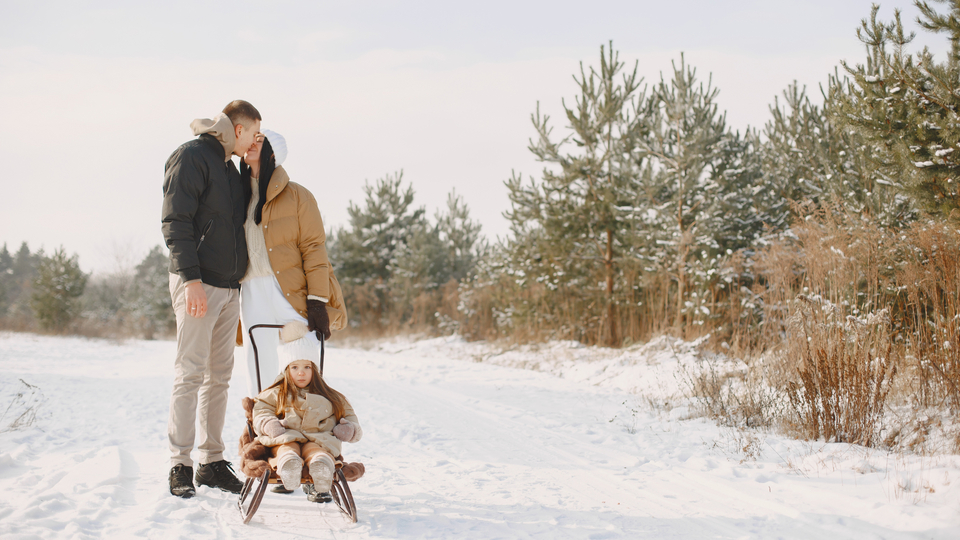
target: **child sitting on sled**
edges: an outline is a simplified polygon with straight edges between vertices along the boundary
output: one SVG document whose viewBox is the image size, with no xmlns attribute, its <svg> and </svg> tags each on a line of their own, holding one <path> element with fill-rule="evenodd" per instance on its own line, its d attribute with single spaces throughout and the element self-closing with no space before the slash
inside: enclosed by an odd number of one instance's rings
<svg viewBox="0 0 960 540">
<path fill-rule="evenodd" d="M 355 412 L 343 394 L 331 388 L 323 381 L 318 367 L 319 355 L 315 342 L 303 338 L 308 331 L 307 325 L 298 321 L 286 324 L 280 331 L 279 364 L 281 372 L 273 384 L 258 395 L 253 410 L 253 427 L 261 444 L 270 448 L 273 457 L 270 461 L 275 467 L 285 489 L 292 490 L 300 484 L 302 470 L 305 463 L 314 482 L 315 493 L 308 492 L 308 497 L 317 502 L 329 502 L 335 467 L 334 458 L 341 454 L 341 441 L 354 443 L 360 440 L 362 432 Z"/>
</svg>

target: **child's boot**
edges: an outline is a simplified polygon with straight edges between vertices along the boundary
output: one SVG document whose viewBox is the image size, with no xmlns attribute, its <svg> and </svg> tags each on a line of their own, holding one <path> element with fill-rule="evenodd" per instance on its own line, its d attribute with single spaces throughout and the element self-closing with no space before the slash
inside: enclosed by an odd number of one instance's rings
<svg viewBox="0 0 960 540">
<path fill-rule="evenodd" d="M 319 453 L 310 460 L 308 466 L 310 475 L 313 479 L 313 483 L 315 488 L 318 493 L 329 493 L 332 486 L 335 464 L 332 457 L 324 453 Z"/>
<path fill-rule="evenodd" d="M 308 501 L 316 503 L 327 503 L 333 500 L 332 496 L 330 492 L 318 492 L 313 484 L 303 484 L 302 488 L 307 497 Z"/>
<path fill-rule="evenodd" d="M 293 453 L 286 453 L 279 459 L 277 467 L 277 473 L 281 480 L 284 488 L 291 491 L 300 485 L 303 465 L 303 461 L 300 457 Z"/>
</svg>

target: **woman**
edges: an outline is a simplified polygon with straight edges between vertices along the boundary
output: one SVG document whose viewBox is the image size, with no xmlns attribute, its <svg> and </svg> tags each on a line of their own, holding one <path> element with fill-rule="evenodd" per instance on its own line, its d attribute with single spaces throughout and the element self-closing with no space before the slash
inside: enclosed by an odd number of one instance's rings
<svg viewBox="0 0 960 540">
<path fill-rule="evenodd" d="M 331 330 L 343 329 L 347 321 L 342 292 L 330 266 L 325 247 L 325 231 L 315 198 L 306 188 L 291 181 L 281 165 L 287 154 L 286 143 L 283 136 L 265 129 L 241 160 L 241 176 L 248 202 L 245 229 L 249 259 L 248 269 L 241 283 L 241 321 L 242 335 L 238 336 L 238 345 L 251 327 L 258 324 L 284 324 L 294 321 L 305 322 L 312 332 L 309 336 L 318 347 L 320 334 L 329 339 Z M 278 333 L 274 328 L 256 331 L 259 368 L 257 372 L 252 346 L 248 338 L 246 346 L 248 369 L 249 396 L 256 396 L 263 387 L 271 383 L 279 372 L 277 355 Z"/>
</svg>

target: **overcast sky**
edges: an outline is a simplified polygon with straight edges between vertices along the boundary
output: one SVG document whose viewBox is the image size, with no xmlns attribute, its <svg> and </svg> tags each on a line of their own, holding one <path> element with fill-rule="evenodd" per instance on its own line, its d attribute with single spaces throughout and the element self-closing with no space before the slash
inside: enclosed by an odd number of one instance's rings
<svg viewBox="0 0 960 540">
<path fill-rule="evenodd" d="M 767 122 L 769 104 L 794 79 L 814 94 L 843 58 L 854 63 L 865 57 L 855 29 L 870 12 L 871 0 L 735 0 L 487 2 L 360 1 L 198 2 L 57 2 L 0 0 L 0 163 L 4 163 L 0 239 L 12 252 L 25 240 L 32 250 L 65 247 L 87 271 L 108 271 L 118 260 L 136 263 L 150 247 L 162 243 L 159 221 L 164 161 L 177 146 L 191 138 L 190 120 L 216 115 L 229 100 L 240 98 L 252 102 L 264 116 L 263 126 L 285 135 L 290 153 L 284 168 L 316 195 L 327 227 L 347 225 L 347 202 L 363 202 L 362 185 L 400 169 L 431 216 L 453 188 L 463 196 L 490 239 L 508 232 L 501 213 L 510 206 L 503 182 L 513 171 L 537 177 L 541 168 L 526 148 L 533 131 L 529 118 L 537 104 L 555 119 L 555 134 L 564 130 L 561 100 L 577 93 L 571 77 L 580 64 L 598 65 L 599 47 L 612 39 L 624 62 L 637 62 L 646 82 L 655 82 L 682 53 L 704 80 L 711 75 L 730 126 L 740 130 Z M 899 7 L 912 28 L 917 12 L 909 0 L 881 2 L 881 16 L 888 20 Z M 944 51 L 946 38 L 922 34 L 915 43 Z"/>
</svg>

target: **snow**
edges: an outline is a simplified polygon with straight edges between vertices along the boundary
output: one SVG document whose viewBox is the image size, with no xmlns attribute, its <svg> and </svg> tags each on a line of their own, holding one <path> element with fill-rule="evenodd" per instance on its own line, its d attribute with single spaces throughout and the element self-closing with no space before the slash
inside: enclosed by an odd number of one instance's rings
<svg viewBox="0 0 960 540">
<path fill-rule="evenodd" d="M 175 344 L 167 341 L 109 341 L 0 332 L 0 538 L 340 538 L 570 538 L 583 539 L 644 538 L 680 539 L 709 538 L 955 538 L 960 527 L 960 456 L 924 457 L 894 454 L 847 445 L 796 441 L 766 433 L 725 428 L 690 416 L 681 373 L 694 364 L 697 344 L 664 338 L 621 350 L 598 349 L 566 341 L 509 349 L 452 338 L 384 341 L 372 350 L 328 347 L 326 374 L 329 383 L 349 396 L 364 426 L 364 440 L 343 449 L 348 460 L 365 462 L 367 475 L 352 485 L 360 521 L 351 525 L 330 505 L 311 504 L 300 494 L 268 494 L 250 525 L 241 524 L 235 496 L 201 486 L 195 498 L 181 501 L 167 492 L 166 424 Z M 236 462 L 236 441 L 242 428 L 243 352 L 239 348 L 225 432 L 228 459 Z"/>
</svg>

